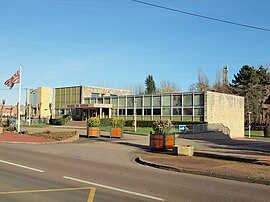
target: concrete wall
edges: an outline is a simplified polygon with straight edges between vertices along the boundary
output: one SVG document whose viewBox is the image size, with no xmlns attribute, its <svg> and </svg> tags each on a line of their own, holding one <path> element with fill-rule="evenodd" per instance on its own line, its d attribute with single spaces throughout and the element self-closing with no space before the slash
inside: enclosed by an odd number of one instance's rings
<svg viewBox="0 0 270 202">
<path fill-rule="evenodd" d="M 131 94 L 130 90 L 118 89 L 111 88 L 107 88 L 92 86 L 82 86 L 82 103 L 85 97 L 91 97 L 92 95 L 92 93 L 99 94 L 99 97 L 103 96 L 118 95 L 118 96 L 125 95 L 131 95 Z"/>
<path fill-rule="evenodd" d="M 244 138 L 244 97 L 226 94 L 206 91 L 208 92 L 205 92 L 205 100 L 204 98 L 205 106 L 205 116 L 204 118 L 206 122 L 211 123 L 222 123 L 222 124 L 230 129 L 230 137 L 233 138 Z"/>
</svg>

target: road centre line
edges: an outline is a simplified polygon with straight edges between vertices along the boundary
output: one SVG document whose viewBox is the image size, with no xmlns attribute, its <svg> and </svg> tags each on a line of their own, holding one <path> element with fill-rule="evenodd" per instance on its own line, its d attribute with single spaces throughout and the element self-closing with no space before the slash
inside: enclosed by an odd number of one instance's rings
<svg viewBox="0 0 270 202">
<path fill-rule="evenodd" d="M 41 170 L 26 166 L 14 163 L 2 160 L 0 160 L 1 163 L 3 163 L 15 166 L 26 169 L 38 172 L 46 172 L 42 170 Z"/>
<path fill-rule="evenodd" d="M 83 180 L 79 179 L 66 176 L 63 176 L 64 179 L 72 180 L 75 181 L 91 185 L 104 188 L 120 192 L 126 193 L 132 195 L 134 195 L 142 197 L 151 199 L 161 201 L 165 201 L 164 199 L 148 195 L 135 192 L 130 191 L 117 188 L 113 187 L 100 184 L 96 183 Z"/>
</svg>

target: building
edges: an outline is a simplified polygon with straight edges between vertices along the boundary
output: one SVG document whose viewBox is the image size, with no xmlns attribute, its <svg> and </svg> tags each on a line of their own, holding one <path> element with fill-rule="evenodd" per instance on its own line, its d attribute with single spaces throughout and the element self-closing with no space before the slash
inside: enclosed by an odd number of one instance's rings
<svg viewBox="0 0 270 202">
<path fill-rule="evenodd" d="M 54 113 L 55 117 L 59 117 L 68 114 L 72 115 L 73 120 L 85 120 L 90 117 L 94 116 L 98 116 L 102 118 L 111 117 L 111 113 L 112 105 L 111 103 L 107 103 L 107 100 L 103 102 L 103 96 L 116 96 L 129 95 L 132 93 L 128 90 L 119 89 L 88 86 L 74 86 L 72 87 L 63 87 L 54 89 L 54 95 L 53 99 Z M 92 100 L 94 99 L 98 101 L 94 103 Z"/>
<path fill-rule="evenodd" d="M 90 117 L 98 117 L 102 118 L 121 117 L 130 120 L 134 120 L 136 115 L 136 120 L 150 120 L 169 119 L 174 121 L 189 122 L 206 122 L 209 124 L 219 124 L 223 127 L 228 128 L 231 138 L 244 138 L 244 98 L 240 96 L 206 91 L 207 92 L 192 93 L 188 92 L 184 93 L 158 94 L 144 95 L 131 95 L 130 91 L 115 89 L 104 88 L 85 86 L 77 86 L 72 87 L 58 88 L 54 89 L 54 98 L 55 114 L 59 116 L 66 114 L 70 114 L 74 120 L 86 120 Z"/>
<path fill-rule="evenodd" d="M 12 106 L 2 106 L 1 108 L 2 112 L 0 113 L 2 113 L 2 117 L 17 117 L 18 113 L 18 109 L 16 105 L 14 106 L 10 105 Z M 21 111 L 22 113 L 23 109 L 23 107 Z"/>
<path fill-rule="evenodd" d="M 30 112 L 30 116 L 33 118 L 45 118 L 49 119 L 52 114 L 52 89 L 48 87 L 40 87 L 36 89 L 30 89 L 30 93 L 29 104 L 30 110 L 28 109 Z"/>
</svg>

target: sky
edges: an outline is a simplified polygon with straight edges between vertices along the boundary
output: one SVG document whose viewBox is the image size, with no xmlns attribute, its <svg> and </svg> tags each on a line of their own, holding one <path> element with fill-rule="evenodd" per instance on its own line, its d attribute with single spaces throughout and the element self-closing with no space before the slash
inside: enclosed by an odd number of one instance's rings
<svg viewBox="0 0 270 202">
<path fill-rule="evenodd" d="M 148 74 L 152 75 L 158 87 L 162 81 L 174 81 L 183 92 L 188 90 L 190 85 L 197 82 L 197 72 L 200 68 L 205 72 L 212 84 L 216 77 L 216 71 L 224 65 L 228 65 L 230 82 L 243 65 L 270 67 L 269 49 L 270 45 L 270 32 L 232 25 L 149 6 L 128 0 L 0 0 L 0 102 L 5 99 L 7 105 L 14 105 L 18 100 L 18 84 L 10 91 L 3 83 L 19 69 L 19 65 L 22 64 L 22 102 L 26 96 L 26 88 L 49 87 L 54 88 L 59 87 L 85 85 L 128 89 L 133 86 L 143 85 Z M 270 0 L 264 0 L 147 0 L 142 1 L 178 10 L 248 25 L 270 29 Z"/>
</svg>

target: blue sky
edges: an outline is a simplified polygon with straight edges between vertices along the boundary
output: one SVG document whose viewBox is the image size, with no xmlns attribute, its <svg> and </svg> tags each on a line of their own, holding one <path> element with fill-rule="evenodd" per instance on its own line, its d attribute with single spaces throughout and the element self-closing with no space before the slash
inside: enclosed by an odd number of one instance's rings
<svg viewBox="0 0 270 202">
<path fill-rule="evenodd" d="M 5 90 L 4 81 L 13 75 L 19 67 L 19 63 L 23 65 L 22 78 L 22 88 L 34 88 L 42 86 L 51 87 L 57 87 L 79 85 L 92 85 L 119 88 L 127 88 L 133 85 L 143 85 L 147 75 L 152 74 L 158 86 L 162 81 L 174 81 L 183 91 L 187 91 L 191 84 L 197 82 L 197 72 L 199 68 L 203 69 L 212 83 L 215 79 L 217 70 L 227 63 L 229 67 L 229 82 L 243 65 L 262 66 L 268 67 L 270 63 L 269 53 L 270 41 L 270 32 L 255 30 L 217 22 L 147 6 L 127 0 L 8 0 L 0 0 L 0 82 L 0 100 L 6 99 L 8 105 L 17 103 L 18 85 L 12 90 Z M 270 2 L 266 0 L 162 0 L 143 0 L 147 2 L 189 12 L 270 29 Z M 22 91 L 22 100 L 25 100 L 25 91 Z"/>
</svg>

